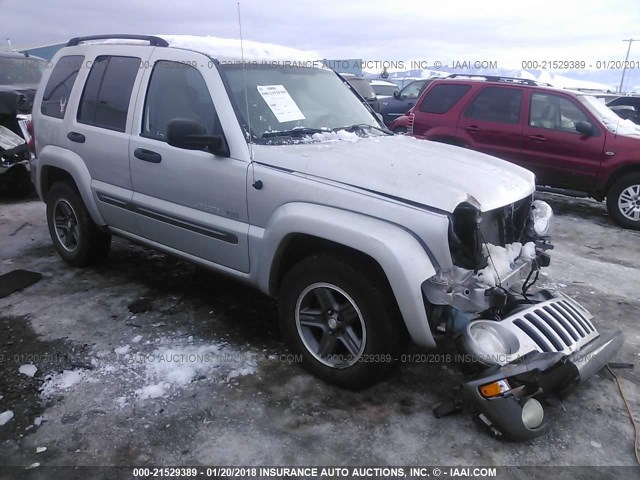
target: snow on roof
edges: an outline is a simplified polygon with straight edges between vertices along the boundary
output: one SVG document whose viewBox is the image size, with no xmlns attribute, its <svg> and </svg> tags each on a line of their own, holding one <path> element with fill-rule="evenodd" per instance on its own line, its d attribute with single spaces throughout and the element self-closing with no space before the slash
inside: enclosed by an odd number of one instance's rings
<svg viewBox="0 0 640 480">
<path fill-rule="evenodd" d="M 182 48 L 201 52 L 221 61 L 240 60 L 243 52 L 245 61 L 272 61 L 276 60 L 299 61 L 313 61 L 323 58 L 314 51 L 306 51 L 270 43 L 263 43 L 250 40 L 243 40 L 242 50 L 239 39 L 222 38 L 209 36 L 179 35 L 157 35 L 167 41 L 171 47 Z"/>
<path fill-rule="evenodd" d="M 370 82 L 371 85 L 384 86 L 396 86 L 393 82 L 385 80 L 373 79 L 371 79 Z"/>
</svg>

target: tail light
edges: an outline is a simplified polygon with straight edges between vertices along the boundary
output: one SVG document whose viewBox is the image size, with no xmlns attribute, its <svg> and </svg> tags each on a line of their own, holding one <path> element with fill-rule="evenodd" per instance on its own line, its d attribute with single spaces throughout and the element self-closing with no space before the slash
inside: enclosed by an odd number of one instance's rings
<svg viewBox="0 0 640 480">
<path fill-rule="evenodd" d="M 28 147 L 31 154 L 36 155 L 36 151 L 34 129 L 33 121 L 31 120 L 30 120 L 26 122 L 27 131 L 29 134 L 29 138 L 27 142 Z"/>
<path fill-rule="evenodd" d="M 411 135 L 413 132 L 414 122 L 415 114 L 412 112 L 408 114 L 407 129 L 407 133 Z"/>
</svg>

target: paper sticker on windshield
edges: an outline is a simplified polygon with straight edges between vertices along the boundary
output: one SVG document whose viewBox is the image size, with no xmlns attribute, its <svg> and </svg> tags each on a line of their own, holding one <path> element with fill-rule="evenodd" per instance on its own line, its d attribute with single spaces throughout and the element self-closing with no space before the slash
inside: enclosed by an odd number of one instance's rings
<svg viewBox="0 0 640 480">
<path fill-rule="evenodd" d="M 269 85 L 267 86 L 256 86 L 259 92 L 279 122 L 281 123 L 305 119 L 305 117 L 293 99 L 283 85 Z"/>
</svg>

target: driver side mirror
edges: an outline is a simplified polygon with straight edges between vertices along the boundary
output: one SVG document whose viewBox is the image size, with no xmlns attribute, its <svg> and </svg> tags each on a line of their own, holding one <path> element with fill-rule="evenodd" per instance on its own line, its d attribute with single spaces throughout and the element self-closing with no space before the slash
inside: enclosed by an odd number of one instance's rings
<svg viewBox="0 0 640 480">
<path fill-rule="evenodd" d="M 593 130 L 593 126 L 589 123 L 584 121 L 580 121 L 575 123 L 575 130 L 585 136 L 589 136 L 593 135 L 594 131 Z"/>
<path fill-rule="evenodd" d="M 400 100 L 401 96 L 400 90 L 395 90 L 393 93 L 393 97 Z"/>
<path fill-rule="evenodd" d="M 207 135 L 205 127 L 198 122 L 190 119 L 180 118 L 170 120 L 167 126 L 166 140 L 169 145 L 182 149 L 193 150 L 201 150 L 207 147 L 214 155 L 225 156 L 229 157 L 229 151 L 227 143 L 222 135 Z"/>
</svg>

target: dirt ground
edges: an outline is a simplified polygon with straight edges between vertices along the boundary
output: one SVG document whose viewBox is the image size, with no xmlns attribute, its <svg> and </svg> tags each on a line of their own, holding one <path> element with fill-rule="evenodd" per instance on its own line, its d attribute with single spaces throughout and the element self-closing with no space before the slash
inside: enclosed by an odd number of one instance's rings
<svg viewBox="0 0 640 480">
<path fill-rule="evenodd" d="M 18 267 L 43 273 L 42 281 L 0 300 L 0 412 L 12 411 L 15 416 L 0 428 L 0 465 L 204 465 L 545 465 L 634 466 L 632 425 L 611 375 L 601 372 L 564 401 L 545 410 L 551 426 L 548 435 L 527 443 L 509 443 L 492 438 L 466 414 L 436 420 L 430 409 L 448 398 L 461 378 L 455 368 L 430 355 L 421 363 L 404 364 L 388 381 L 360 393 L 347 392 L 325 384 L 303 371 L 285 349 L 277 329 L 275 304 L 260 293 L 227 278 L 117 238 L 107 262 L 98 268 L 74 269 L 65 264 L 54 251 L 47 230 L 44 205 L 34 197 L 24 200 L 0 199 L 0 275 Z M 538 284 L 570 294 L 592 311 L 599 329 L 623 329 L 627 341 L 615 361 L 635 363 L 640 359 L 639 307 L 640 233 L 617 228 L 610 220 L 602 203 L 544 194 L 556 211 L 552 265 Z M 640 383 L 636 370 L 617 370 L 636 416 L 640 416 Z M 21 364 L 38 367 L 33 377 L 19 371 Z"/>
</svg>

